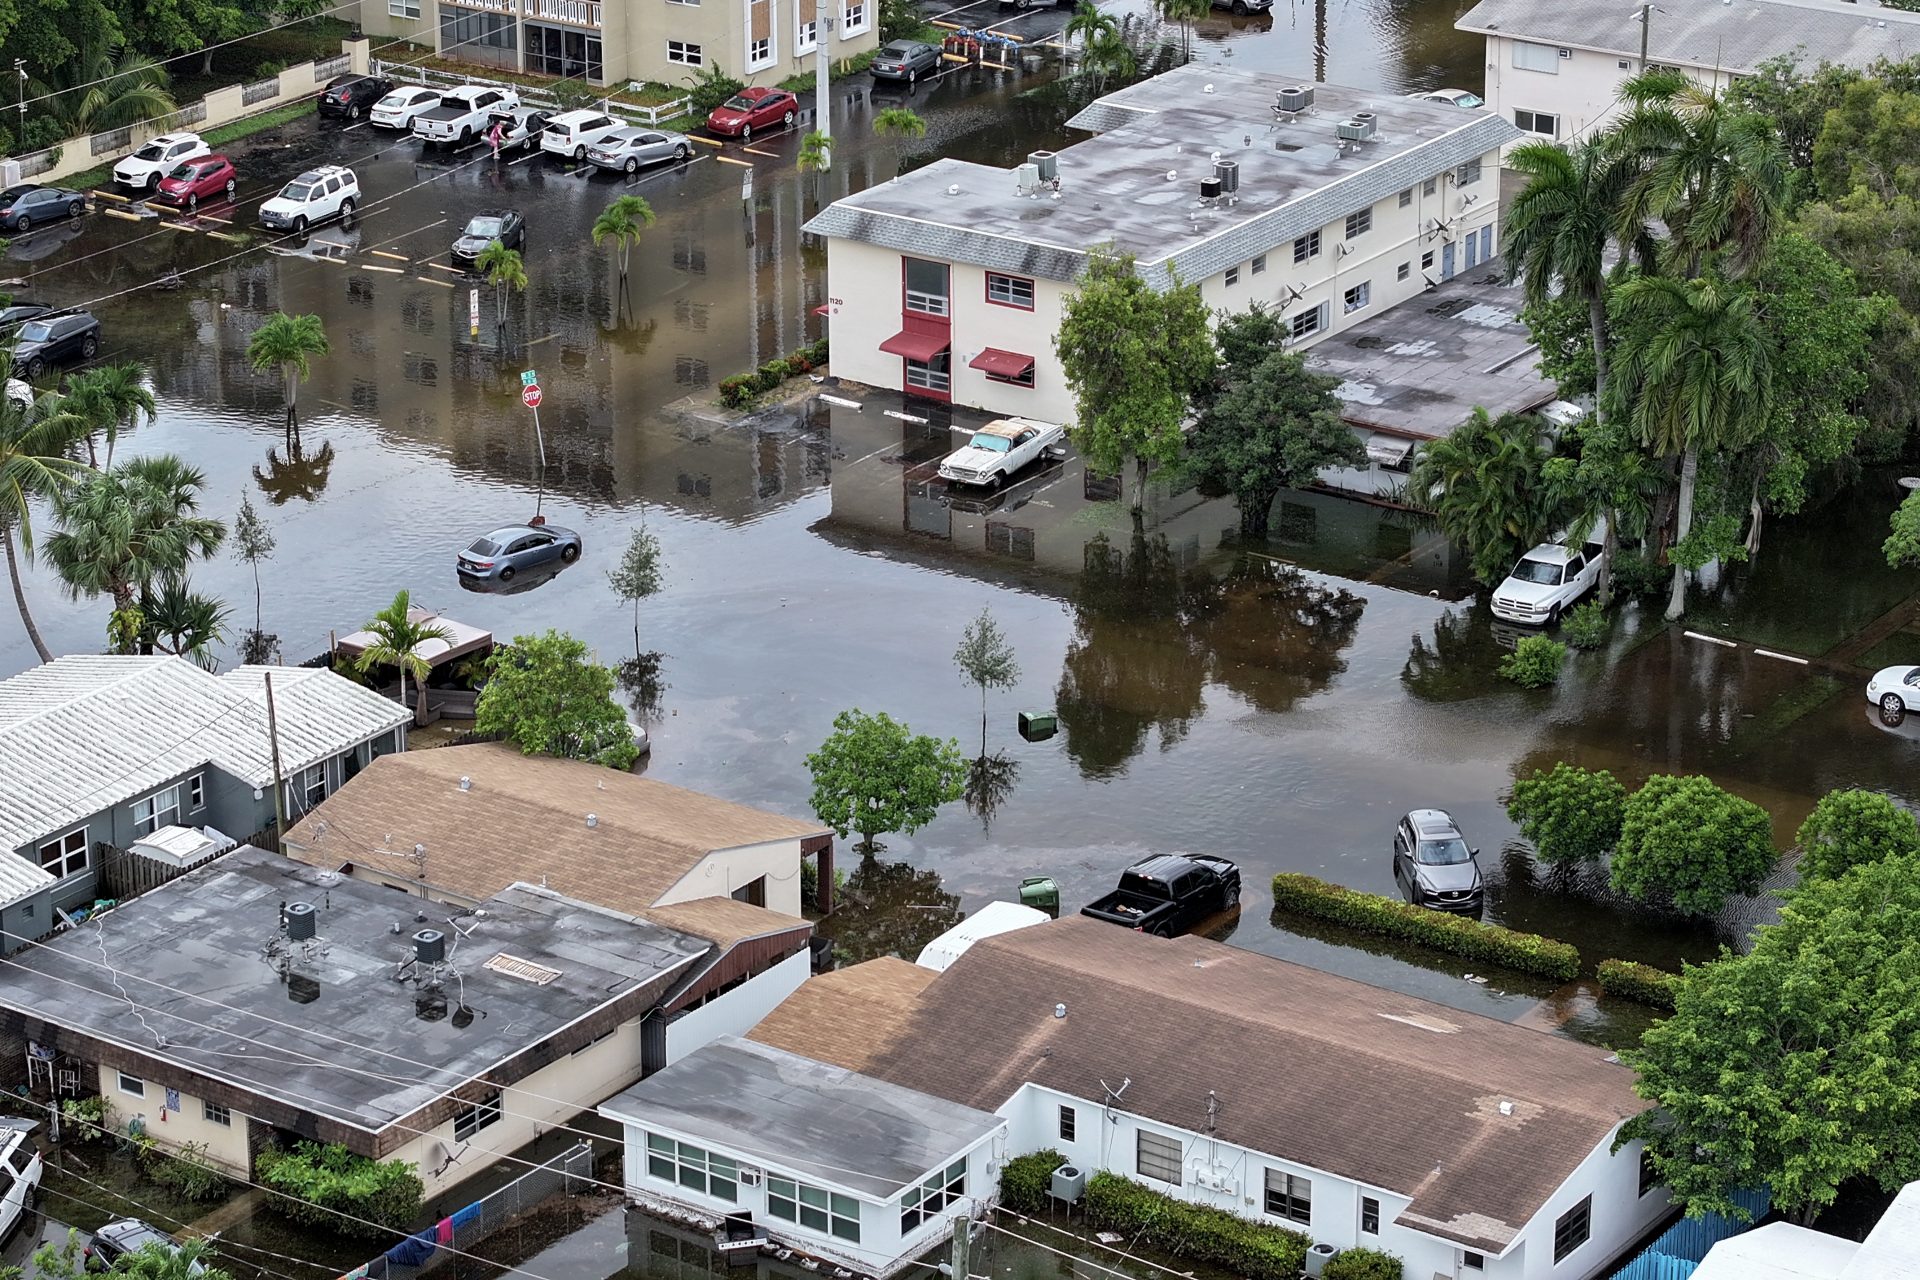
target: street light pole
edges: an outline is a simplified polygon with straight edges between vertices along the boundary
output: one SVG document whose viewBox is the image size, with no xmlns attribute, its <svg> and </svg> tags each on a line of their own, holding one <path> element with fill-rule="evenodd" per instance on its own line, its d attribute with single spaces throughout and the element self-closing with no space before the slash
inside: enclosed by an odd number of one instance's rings
<svg viewBox="0 0 1920 1280">
<path fill-rule="evenodd" d="M 1650 17 L 1653 7 L 1652 3 L 1643 3 L 1640 7 L 1640 24 L 1642 28 L 1639 61 L 1637 70 L 1640 75 L 1647 71 L 1650 25 Z"/>
<path fill-rule="evenodd" d="M 827 139 L 831 140 L 832 130 L 828 89 L 830 65 L 829 42 L 834 26 L 834 18 L 824 11 L 829 0 L 816 0 L 816 112 L 815 129 Z M 831 167 L 831 146 L 822 147 L 822 169 Z"/>
</svg>

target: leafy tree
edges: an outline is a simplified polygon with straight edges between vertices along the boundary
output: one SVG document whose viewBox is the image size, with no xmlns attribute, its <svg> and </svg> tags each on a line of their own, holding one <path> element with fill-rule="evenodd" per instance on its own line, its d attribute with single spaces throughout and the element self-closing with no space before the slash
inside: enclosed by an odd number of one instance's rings
<svg viewBox="0 0 1920 1280">
<path fill-rule="evenodd" d="M 1890 518 L 1890 533 L 1882 548 L 1890 568 L 1898 568 L 1909 565 L 1920 565 L 1920 488 L 1908 494 Z"/>
<path fill-rule="evenodd" d="M 84 430 L 84 424 L 76 417 L 63 411 L 59 397 L 45 394 L 24 407 L 10 396 L 0 394 L 0 536 L 16 603 L 26 634 L 41 662 L 50 661 L 53 656 L 36 625 L 27 602 L 15 536 L 17 531 L 20 550 L 30 559 L 34 549 L 31 515 L 34 499 L 57 496 L 77 481 L 83 468 L 68 457 L 68 451 Z"/>
<path fill-rule="evenodd" d="M 990 834 L 991 822 L 1010 797 L 1017 784 L 1020 772 L 1020 762 L 999 751 L 990 755 L 983 754 L 970 763 L 962 797 L 967 809 L 981 820 L 983 833 Z"/>
<path fill-rule="evenodd" d="M 394 666 L 399 672 L 399 699 L 403 707 L 408 704 L 407 687 L 409 678 L 422 685 L 431 669 L 431 662 L 418 650 L 429 641 L 450 642 L 452 633 L 444 626 L 411 617 L 410 593 L 402 589 L 387 607 L 377 612 L 365 627 L 373 639 L 358 659 L 357 668 L 364 673 L 376 666 Z M 425 698 L 423 690 L 415 710 L 416 724 L 424 720 Z"/>
<path fill-rule="evenodd" d="M 1897 194 L 1920 195 L 1920 93 L 1897 89 L 1876 78 L 1860 78 L 1847 85 L 1826 114 L 1812 153 L 1811 169 L 1819 196 L 1832 201 L 1858 189 L 1867 189 L 1884 199 Z"/>
<path fill-rule="evenodd" d="M 475 259 L 475 267 L 496 290 L 496 326 L 503 329 L 506 324 L 504 300 L 507 293 L 524 291 L 529 283 L 521 252 L 507 247 L 498 239 L 491 241 Z"/>
<path fill-rule="evenodd" d="M 1818 802 L 1798 832 L 1797 841 L 1803 850 L 1799 870 L 1802 881 L 1837 878 L 1863 863 L 1920 856 L 1920 819 L 1881 793 L 1857 789 L 1831 791 Z"/>
<path fill-rule="evenodd" d="M 38 100 L 37 109 L 45 118 L 58 123 L 62 137 L 73 138 L 146 121 L 175 111 L 178 107 L 168 90 L 169 76 L 161 64 L 133 47 L 102 38 L 83 43 L 71 57 L 55 61 L 32 63 L 53 68 L 45 80 L 29 78 L 26 95 Z"/>
<path fill-rule="evenodd" d="M 1771 123 L 1790 164 L 1797 172 L 1811 169 L 1813 151 L 1829 111 L 1836 107 L 1847 86 L 1863 74 L 1856 68 L 1822 62 L 1817 68 L 1804 68 L 1792 54 L 1767 59 L 1750 74 L 1735 78 L 1725 91 L 1732 107 L 1761 116 Z"/>
<path fill-rule="evenodd" d="M 1476 579 L 1490 585 L 1499 582 L 1523 553 L 1552 531 L 1556 509 L 1543 472 L 1549 453 L 1541 441 L 1543 425 L 1530 415 L 1503 414 L 1497 421 L 1477 406 L 1468 422 L 1448 436 L 1422 444 L 1410 472 L 1406 493 L 1413 502 L 1431 512 L 1443 533 L 1466 549 Z"/>
<path fill-rule="evenodd" d="M 221 0 L 116 0 L 127 31 L 135 33 L 143 49 L 162 56 L 202 53 L 200 75 L 213 75 L 212 57 L 215 46 L 258 31 L 269 14 L 279 16 L 274 5 L 238 2 L 225 4 Z"/>
<path fill-rule="evenodd" d="M 861 850 L 872 855 L 877 835 L 897 831 L 910 835 L 933 819 L 941 805 L 962 797 L 968 769 L 955 741 L 912 734 L 908 726 L 880 713 L 870 716 L 855 708 L 836 715 L 833 732 L 817 751 L 805 758 L 814 783 L 810 803 L 815 815 L 844 838 L 851 830 L 861 833 Z"/>
<path fill-rule="evenodd" d="M 1856 190 L 1833 202 L 1810 204 L 1802 209 L 1796 228 L 1895 305 L 1881 320 L 1872 359 L 1865 364 L 1869 388 L 1854 407 L 1866 417 L 1867 429 L 1857 448 L 1866 456 L 1887 461 L 1899 454 L 1904 441 L 1920 418 L 1920 295 L 1920 201 L 1904 193 L 1885 200 L 1868 190 Z"/>
<path fill-rule="evenodd" d="M 1199 414 L 1186 442 L 1188 464 L 1202 481 L 1232 492 L 1239 510 L 1241 537 L 1252 541 L 1265 539 L 1272 507 L 1281 490 L 1305 488 L 1327 467 L 1364 463 L 1365 451 L 1354 432 L 1343 421 L 1334 391 L 1340 380 L 1309 371 L 1301 354 L 1276 351 L 1266 356 L 1245 378 L 1232 383 Z"/>
<path fill-rule="evenodd" d="M 876 135 L 913 139 L 925 137 L 928 130 L 926 122 L 912 110 L 902 107 L 886 107 L 876 113 L 872 128 Z"/>
<path fill-rule="evenodd" d="M 1072 440 L 1094 470 L 1119 475 L 1131 459 L 1135 475 L 1131 506 L 1137 521 L 1144 509 L 1146 480 L 1150 464 L 1174 462 L 1183 446 L 1182 427 L 1192 398 L 1214 375 L 1215 353 L 1206 310 L 1198 287 L 1184 284 L 1169 270 L 1166 290 L 1153 288 L 1137 272 L 1133 255 L 1096 247 L 1074 293 L 1067 298 L 1054 342 L 1077 406 Z"/>
<path fill-rule="evenodd" d="M 277 370 L 283 377 L 286 425 L 291 434 L 295 421 L 298 385 L 310 375 L 310 357 L 327 355 L 330 349 L 321 318 L 316 314 L 293 316 L 276 312 L 249 339 L 247 354 L 251 366 L 258 372 Z"/>
<path fill-rule="evenodd" d="M 1182 34 L 1182 62 L 1191 60 L 1190 44 L 1192 26 L 1209 15 L 1211 11 L 1211 0 L 1154 0 L 1154 9 L 1163 20 L 1180 24 Z"/>
<path fill-rule="evenodd" d="M 1709 916 L 1719 911 L 1727 895 L 1755 893 L 1776 862 L 1768 814 L 1760 806 L 1722 790 L 1703 776 L 1655 775 L 1626 801 L 1611 868 L 1612 887 L 1640 900 L 1669 900 L 1678 911 Z"/>
<path fill-rule="evenodd" d="M 66 491 L 55 494 L 52 507 L 59 528 L 46 539 L 45 555 L 74 599 L 110 594 L 116 609 L 145 608 L 154 585 L 166 577 L 183 574 L 194 559 L 213 556 L 226 537 L 223 522 L 197 514 L 204 475 L 173 454 L 132 459 L 113 471 L 95 473 Z"/>
<path fill-rule="evenodd" d="M 1551 865 L 1597 863 L 1616 845 L 1623 823 L 1627 789 L 1607 770 L 1592 771 L 1562 762 L 1548 772 L 1536 771 L 1531 777 L 1517 780 L 1505 810 L 1532 844 L 1540 860 Z"/>
<path fill-rule="evenodd" d="M 234 555 L 250 566 L 254 579 L 256 599 L 256 635 L 262 632 L 259 564 L 273 555 L 277 540 L 270 526 L 252 505 L 248 495 L 243 494 L 242 503 L 232 528 Z"/>
<path fill-rule="evenodd" d="M 1018 681 L 1020 672 L 1013 648 L 988 610 L 983 608 L 980 614 L 967 625 L 953 656 L 963 678 L 978 685 L 981 695 L 982 761 L 986 756 L 987 712 L 986 701 L 988 688 L 1011 688 Z"/>
<path fill-rule="evenodd" d="M 882 43 L 900 39 L 917 39 L 927 27 L 927 22 L 918 5 L 912 0 L 881 0 L 879 11 L 879 33 Z"/>
<path fill-rule="evenodd" d="M 614 697 L 615 672 L 590 660 L 585 643 L 551 629 L 541 636 L 522 636 L 495 651 L 488 664 L 488 678 L 476 705 L 476 730 L 501 735 L 527 753 L 584 760 L 624 771 L 632 768 L 639 756 L 631 725 Z"/>
<path fill-rule="evenodd" d="M 186 657 L 209 671 L 216 665 L 210 648 L 226 637 L 226 621 L 232 610 L 222 601 L 193 591 L 184 575 L 174 574 L 164 578 L 142 608 L 143 644 L 159 652 Z"/>
<path fill-rule="evenodd" d="M 812 130 L 803 137 L 795 166 L 802 172 L 821 172 L 830 168 L 830 135 L 818 130 Z"/>
<path fill-rule="evenodd" d="M 66 398 L 66 408 L 82 419 L 87 429 L 86 442 L 90 460 L 94 458 L 94 437 L 96 433 L 104 434 L 106 446 L 104 466 L 110 468 L 120 430 L 136 428 L 144 420 L 151 424 L 157 412 L 156 398 L 142 380 L 142 371 L 137 364 L 94 367 L 70 378 Z"/>
<path fill-rule="evenodd" d="M 1867 864 L 1840 878 L 1810 881 L 1788 895 L 1778 923 L 1759 929 L 1751 952 L 1687 968 L 1675 987 L 1675 1011 L 1620 1056 L 1637 1071 L 1636 1089 L 1652 1108 L 1625 1126 L 1620 1140 L 1644 1139 L 1658 1181 L 1673 1190 L 1688 1214 L 1741 1213 L 1729 1198 L 1735 1190 L 1766 1186 L 1776 1209 L 1809 1223 L 1850 1179 L 1871 1178 L 1888 1193 L 1920 1176 L 1920 951 L 1920 860 L 1898 857 Z"/>
<path fill-rule="evenodd" d="M 1097 88 L 1110 79 L 1125 79 L 1137 71 L 1137 60 L 1123 33 L 1121 23 L 1110 14 L 1100 11 L 1088 0 L 1080 0 L 1061 32 L 1063 42 L 1080 41 L 1081 49 L 1076 74 L 1088 77 Z"/>
<path fill-rule="evenodd" d="M 624 283 L 628 277 L 631 250 L 645 229 L 655 224 L 657 218 L 647 201 L 635 195 L 623 194 L 613 200 L 596 219 L 591 230 L 592 243 L 597 247 L 611 239 L 619 248 L 618 278 Z"/>
<path fill-rule="evenodd" d="M 640 654 L 639 623 L 639 608 L 641 601 L 659 592 L 663 585 L 663 559 L 659 539 L 642 524 L 633 530 L 619 563 L 607 572 L 608 581 L 620 599 L 632 602 L 634 613 L 633 626 L 637 658 Z"/>
</svg>

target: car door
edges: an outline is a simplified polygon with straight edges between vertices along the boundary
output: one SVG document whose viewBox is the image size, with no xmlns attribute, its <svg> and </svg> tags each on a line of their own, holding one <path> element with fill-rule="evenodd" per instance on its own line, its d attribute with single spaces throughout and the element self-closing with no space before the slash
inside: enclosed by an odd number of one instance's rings
<svg viewBox="0 0 1920 1280">
<path fill-rule="evenodd" d="M 1411 883 L 1413 874 L 1411 836 L 1407 823 L 1403 821 L 1396 829 L 1393 845 L 1394 877 L 1397 883 L 1404 885 Z"/>
<path fill-rule="evenodd" d="M 523 216 L 515 212 L 508 212 L 506 219 L 506 231 L 511 243 L 517 248 L 524 248 L 525 223 Z"/>
<path fill-rule="evenodd" d="M 1586 590 L 1593 583 L 1589 565 L 1583 554 L 1576 554 L 1569 563 L 1565 580 L 1568 586 L 1566 602 L 1571 603 L 1572 599 Z"/>
<path fill-rule="evenodd" d="M 184 141 L 174 144 L 168 154 L 170 158 L 183 158 L 190 154 L 195 148 L 193 143 L 189 141 Z"/>
<path fill-rule="evenodd" d="M 667 158 L 670 152 L 669 144 L 664 134 L 657 132 L 643 132 L 632 140 L 632 153 L 643 162 L 653 162 Z"/>
<path fill-rule="evenodd" d="M 558 558 L 558 541 L 550 534 L 539 533 L 528 536 L 525 563 L 532 565 L 544 564 Z"/>
<path fill-rule="evenodd" d="M 935 69 L 939 62 L 939 50 L 926 44 L 915 49 L 914 64 L 919 72 L 926 72 Z"/>
</svg>

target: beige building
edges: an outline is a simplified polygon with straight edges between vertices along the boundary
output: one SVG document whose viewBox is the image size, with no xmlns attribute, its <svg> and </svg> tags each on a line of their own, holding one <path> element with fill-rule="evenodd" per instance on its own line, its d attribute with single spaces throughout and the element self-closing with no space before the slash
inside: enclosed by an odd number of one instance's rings
<svg viewBox="0 0 1920 1280">
<path fill-rule="evenodd" d="M 405 39 L 432 46 L 438 54 L 487 67 L 531 74 L 575 77 L 600 86 L 636 81 L 682 87 L 692 77 L 714 67 L 753 85 L 771 85 L 814 68 L 819 40 L 827 39 L 829 57 L 837 62 L 874 48 L 878 40 L 878 0 L 362 0 L 359 19 L 365 32 L 382 39 Z"/>
</svg>

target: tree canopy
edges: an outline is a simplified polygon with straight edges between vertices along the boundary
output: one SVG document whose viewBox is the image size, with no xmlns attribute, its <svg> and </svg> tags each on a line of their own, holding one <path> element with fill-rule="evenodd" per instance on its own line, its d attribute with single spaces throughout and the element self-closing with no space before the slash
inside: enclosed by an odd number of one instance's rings
<svg viewBox="0 0 1920 1280">
<path fill-rule="evenodd" d="M 1612 850 L 1620 837 L 1628 791 L 1608 770 L 1589 770 L 1561 762 L 1549 772 L 1538 772 L 1516 782 L 1506 810 L 1544 863 L 1598 863 Z"/>
<path fill-rule="evenodd" d="M 876 835 L 897 831 L 911 834 L 932 820 L 940 806 L 962 797 L 968 768 L 955 740 L 913 734 L 908 726 L 882 713 L 869 715 L 855 708 L 836 715 L 831 736 L 805 760 L 813 780 L 812 811 L 843 838 L 852 830 L 862 835 L 861 847 L 871 853 Z"/>
<path fill-rule="evenodd" d="M 1881 793 L 1855 789 L 1831 791 L 1818 802 L 1798 832 L 1797 841 L 1803 851 L 1799 869 L 1802 880 L 1837 878 L 1860 864 L 1920 855 L 1920 819 Z"/>
<path fill-rule="evenodd" d="M 631 768 L 640 756 L 631 724 L 614 698 L 615 674 L 611 669 L 590 660 L 585 642 L 551 629 L 542 635 L 516 636 L 511 645 L 498 647 L 489 659 L 487 679 L 476 705 L 475 727 L 480 733 L 499 734 L 528 754 L 583 760 L 625 771 Z"/>
<path fill-rule="evenodd" d="M 1683 913 L 1705 915 L 1717 913 L 1728 895 L 1755 893 L 1777 861 L 1768 814 L 1760 806 L 1721 789 L 1703 776 L 1655 775 L 1627 799 L 1611 868 L 1612 887 L 1638 899 L 1669 903 Z"/>
</svg>

